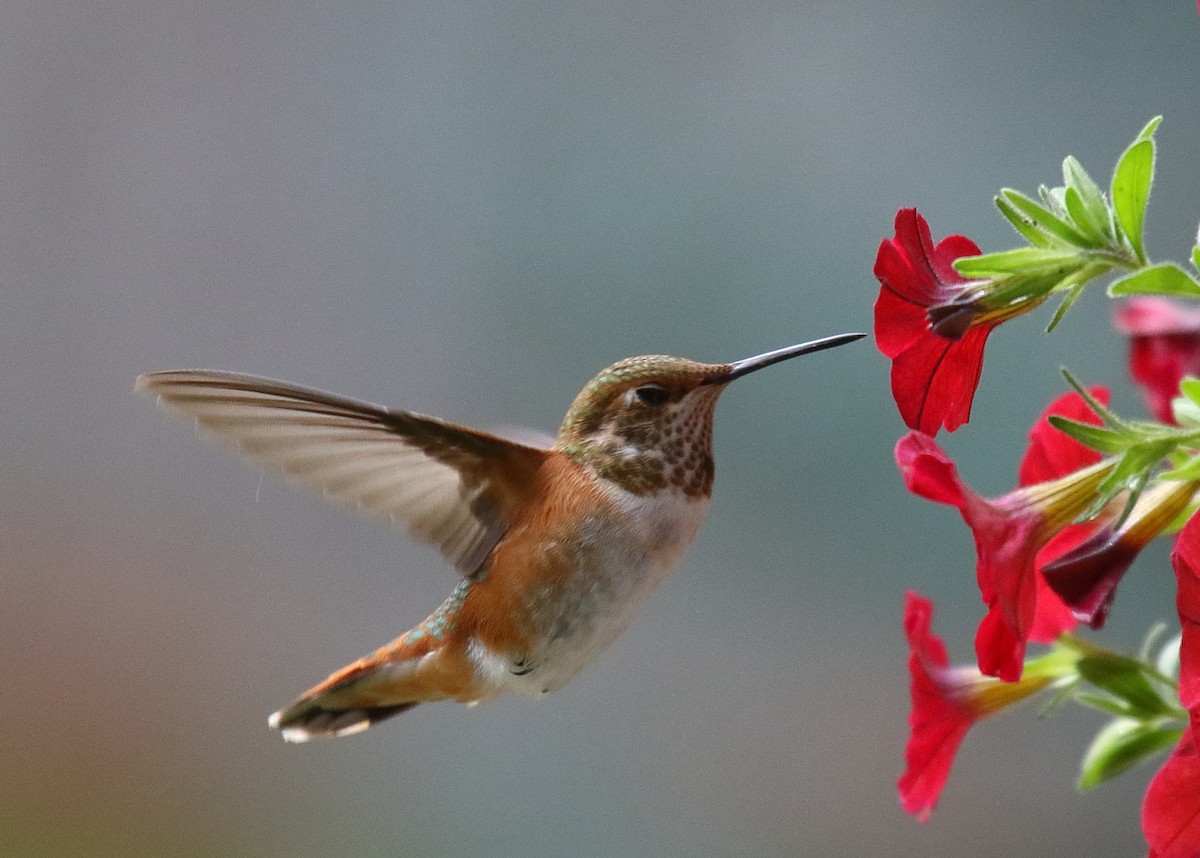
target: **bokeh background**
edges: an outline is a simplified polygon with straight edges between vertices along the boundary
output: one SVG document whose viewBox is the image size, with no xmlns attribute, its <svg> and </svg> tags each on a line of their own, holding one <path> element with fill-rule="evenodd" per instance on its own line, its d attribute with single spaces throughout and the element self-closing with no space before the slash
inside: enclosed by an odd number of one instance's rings
<svg viewBox="0 0 1200 858">
<path fill-rule="evenodd" d="M 721 361 L 871 324 L 873 254 L 899 205 L 919 205 L 938 236 L 961 231 L 992 251 L 1015 241 L 989 202 L 997 188 L 1055 182 L 1062 156 L 1075 153 L 1103 184 L 1120 150 L 1153 114 L 1166 115 L 1147 234 L 1152 256 L 1186 259 L 1200 212 L 1200 23 L 1193 2 L 613 2 L 39 2 L 0 4 L 0 644 L 5 666 L 0 776 L 0 855 L 421 856 L 1138 855 L 1138 811 L 1148 767 L 1084 796 L 1072 789 L 1079 759 L 1101 717 L 1071 709 L 1041 721 L 1032 707 L 985 725 L 968 738 L 939 811 L 924 827 L 904 816 L 895 800 L 908 705 L 899 609 L 908 586 L 933 595 L 951 652 L 967 659 L 979 614 L 970 537 L 954 512 L 906 496 L 890 459 L 901 425 L 887 392 L 887 365 L 868 341 L 769 370 L 735 386 L 718 408 L 716 500 L 699 542 L 635 627 L 574 683 L 548 700 L 505 699 L 477 709 L 431 705 L 354 739 L 291 748 L 265 727 L 265 716 L 327 673 L 420 620 L 456 581 L 434 552 L 260 476 L 131 393 L 142 371 L 202 365 L 271 375 L 474 424 L 554 427 L 578 387 L 613 359 L 655 351 Z M 1143 413 L 1098 288 L 1051 338 L 1040 335 L 1048 313 L 1009 324 L 993 338 L 972 425 L 945 442 L 973 484 L 992 494 L 1010 488 L 1030 420 L 1062 388 L 1058 365 L 1113 388 L 1119 409 Z M 1163 545 L 1145 556 L 1125 585 L 1104 640 L 1133 647 L 1154 620 L 1173 618 L 1171 575 Z"/>
</svg>

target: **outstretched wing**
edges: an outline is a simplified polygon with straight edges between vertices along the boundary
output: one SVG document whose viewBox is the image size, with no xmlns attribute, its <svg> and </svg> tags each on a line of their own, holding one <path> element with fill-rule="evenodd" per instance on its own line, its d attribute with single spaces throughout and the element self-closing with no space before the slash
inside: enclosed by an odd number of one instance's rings
<svg viewBox="0 0 1200 858">
<path fill-rule="evenodd" d="M 475 572 L 508 527 L 532 475 L 544 462 L 548 452 L 433 418 L 387 408 L 270 379 L 219 371 L 180 370 L 145 374 L 138 378 L 135 389 L 157 397 L 159 402 L 195 418 L 198 424 L 220 437 L 237 443 L 253 460 L 281 471 L 290 482 L 323 492 L 326 497 L 354 506 L 372 518 L 406 525 L 413 535 L 434 545 L 466 576 Z"/>
</svg>

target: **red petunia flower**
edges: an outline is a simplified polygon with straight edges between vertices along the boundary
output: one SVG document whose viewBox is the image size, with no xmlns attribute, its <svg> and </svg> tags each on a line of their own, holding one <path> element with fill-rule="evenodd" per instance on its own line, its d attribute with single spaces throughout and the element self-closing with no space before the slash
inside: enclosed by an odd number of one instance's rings
<svg viewBox="0 0 1200 858">
<path fill-rule="evenodd" d="M 969 421 L 973 397 L 981 376 L 984 345 L 992 329 L 1000 322 L 1038 306 L 1045 296 L 996 306 L 989 304 L 986 280 L 964 280 L 951 266 L 956 259 L 980 254 L 979 248 L 963 235 L 950 235 L 934 246 L 927 222 L 915 209 L 907 208 L 897 211 L 894 238 L 881 241 L 873 271 L 882 285 L 875 307 L 875 332 L 878 349 L 892 361 L 891 378 L 892 394 L 908 427 L 934 437 L 940 427 L 952 431 Z"/>
<path fill-rule="evenodd" d="M 1114 323 L 1117 329 L 1130 337 L 1130 369 L 1133 379 L 1141 386 L 1150 412 L 1160 423 L 1175 423 L 1170 400 L 1179 395 L 1179 383 L 1186 375 L 1200 375 L 1200 308 L 1188 307 L 1162 297 L 1145 296 L 1130 299 L 1114 311 Z"/>
<path fill-rule="evenodd" d="M 1172 559 L 1177 579 L 1177 606 L 1182 628 L 1179 687 L 1180 701 L 1190 714 L 1191 720 L 1175 750 L 1149 784 L 1142 806 L 1142 822 L 1144 835 L 1149 845 L 1151 858 L 1193 858 L 1200 853 L 1200 757 L 1195 738 L 1200 719 L 1200 516 L 1193 516 L 1178 537 Z"/>
<path fill-rule="evenodd" d="M 1036 631 L 1040 639 L 1051 639 L 1072 626 L 1074 620 L 1042 582 L 1037 568 L 1081 541 L 1081 531 L 1068 532 L 1051 546 L 1054 536 L 1067 532 L 1075 518 L 1090 506 L 1095 490 L 1113 466 L 1112 461 L 1099 461 L 1099 455 L 1040 420 L 1031 431 L 1031 448 L 1022 467 L 1023 478 L 1046 477 L 995 499 L 983 499 L 960 479 L 955 464 L 931 438 L 916 431 L 902 438 L 896 446 L 896 460 L 909 491 L 928 499 L 957 507 L 973 533 L 977 552 L 977 581 L 988 609 L 976 636 L 976 653 L 982 673 L 1013 682 L 1021 676 L 1026 643 Z M 1053 403 L 1047 411 L 1079 417 L 1081 410 L 1089 412 L 1077 394 L 1069 394 Z M 1107 392 L 1097 389 L 1093 395 L 1106 399 Z"/>
<path fill-rule="evenodd" d="M 1182 629 L 1179 675 L 1179 690 L 1180 702 L 1191 714 L 1193 728 L 1200 732 L 1200 515 L 1193 515 L 1178 536 L 1171 558 L 1177 581 L 1177 609 Z"/>
<path fill-rule="evenodd" d="M 1050 675 L 1031 676 L 1014 683 L 1006 683 L 983 675 L 972 667 L 950 667 L 945 645 L 932 631 L 933 604 L 921 596 L 910 591 L 905 597 L 904 626 L 910 650 L 909 662 L 911 703 L 909 739 L 905 751 L 906 768 L 897 785 L 903 808 L 923 821 L 928 819 L 948 778 L 957 749 L 974 723 L 1033 694 L 1053 681 Z"/>
<path fill-rule="evenodd" d="M 1187 508 L 1198 488 L 1198 483 L 1190 481 L 1163 481 L 1144 492 L 1119 528 L 1104 526 L 1075 548 L 1064 553 L 1042 567 L 1042 574 L 1048 585 L 1071 609 L 1076 619 L 1098 629 L 1103 626 L 1120 581 L 1141 551 Z"/>
<path fill-rule="evenodd" d="M 1196 858 L 1200 853 L 1200 760 L 1193 734 L 1193 730 L 1189 725 L 1174 751 L 1150 782 L 1142 805 L 1142 822 L 1143 832 L 1149 846 L 1148 858 Z"/>
<path fill-rule="evenodd" d="M 1098 462 L 1101 457 L 1099 453 L 1077 442 L 1055 429 L 1047 420 L 1053 414 L 1079 422 L 1100 425 L 1100 419 L 1077 393 L 1071 392 L 1054 399 L 1041 413 L 1029 431 L 1029 443 L 1018 470 L 1018 486 L 1027 486 L 1051 481 Z M 1074 611 L 1050 588 L 1043 574 L 1037 574 L 1037 608 L 1028 639 L 1040 643 L 1050 643 L 1063 633 L 1073 630 L 1077 621 Z M 1069 525 L 1057 533 L 1036 553 L 1035 566 L 1041 572 L 1049 564 L 1082 544 L 1097 528 L 1093 523 Z M 1101 387 L 1094 387 L 1088 392 L 1105 406 L 1109 403 L 1109 392 Z"/>
</svg>

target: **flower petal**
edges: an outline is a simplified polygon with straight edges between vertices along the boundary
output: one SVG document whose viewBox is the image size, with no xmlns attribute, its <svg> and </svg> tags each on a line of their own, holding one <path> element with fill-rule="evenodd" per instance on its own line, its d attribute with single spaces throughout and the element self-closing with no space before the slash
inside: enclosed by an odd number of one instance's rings
<svg viewBox="0 0 1200 858">
<path fill-rule="evenodd" d="M 1019 484 L 1024 486 L 1056 479 L 1099 461 L 1100 454 L 1057 429 L 1047 421 L 1053 415 L 1092 425 L 1101 425 L 1102 421 L 1077 392 L 1071 391 L 1057 398 L 1046 407 L 1029 432 L 1029 445 L 1019 468 Z M 1106 388 L 1097 386 L 1089 389 L 1089 393 L 1106 407 L 1110 401 L 1110 393 Z"/>
<path fill-rule="evenodd" d="M 904 625 L 910 648 L 909 665 L 911 684 L 910 736 L 905 750 L 906 769 L 897 784 L 902 807 L 925 822 L 934 808 L 948 777 L 958 747 L 978 716 L 972 709 L 948 698 L 930 673 L 931 669 L 946 668 L 948 661 L 945 645 L 931 630 L 933 606 L 929 600 L 913 592 L 906 593 Z"/>
<path fill-rule="evenodd" d="M 1177 581 L 1177 607 L 1182 629 L 1180 660 L 1179 693 L 1181 703 L 1191 714 L 1193 727 L 1200 727 L 1200 515 L 1193 515 L 1178 536 L 1171 558 Z"/>
<path fill-rule="evenodd" d="M 878 349 L 893 361 L 891 376 L 893 396 L 908 427 L 934 435 L 940 427 L 952 431 L 969 420 L 972 399 L 980 377 L 984 345 L 992 325 L 973 325 L 976 310 L 970 300 L 955 304 L 964 294 L 965 279 L 954 271 L 953 262 L 960 257 L 979 254 L 978 246 L 963 236 L 950 236 L 934 246 L 926 220 L 912 207 L 897 211 L 894 237 L 881 242 L 873 271 L 882 285 L 875 306 L 875 332 Z M 930 311 L 949 308 L 955 323 L 933 330 L 930 323 Z"/>
<path fill-rule="evenodd" d="M 932 501 L 962 508 L 968 491 L 959 476 L 955 464 L 938 444 L 929 436 L 920 432 L 910 432 L 896 443 L 894 455 L 907 489 L 914 494 Z"/>
<path fill-rule="evenodd" d="M 1046 580 L 1043 571 L 1047 565 L 1084 542 L 1096 527 L 1090 523 L 1083 525 L 1072 525 L 1059 532 L 1038 552 L 1036 559 L 1037 602 L 1035 615 L 1027 637 L 1031 641 L 1046 644 L 1051 643 L 1064 633 L 1072 631 L 1079 621 L 1072 610 L 1054 591 Z"/>
<path fill-rule="evenodd" d="M 1133 378 L 1142 388 L 1148 409 L 1155 418 L 1164 423 L 1174 423 L 1171 401 L 1179 392 L 1179 384 L 1184 376 L 1200 374 L 1200 311 L 1160 297 L 1148 296 L 1130 299 L 1114 312 L 1114 323 L 1117 329 L 1130 336 L 1130 371 Z"/>
<path fill-rule="evenodd" d="M 891 378 L 893 394 L 906 425 L 934 436 L 941 427 L 952 432 L 969 421 L 974 394 L 978 386 L 982 371 L 983 351 L 993 326 L 970 327 L 960 340 L 947 340 L 931 331 L 893 359 Z"/>
<path fill-rule="evenodd" d="M 1177 747 L 1151 781 L 1144 798 L 1142 810 L 1143 833 L 1150 847 L 1150 858 L 1194 858 L 1200 854 L 1200 759 L 1193 736 L 1193 729 L 1189 727 L 1185 730 Z"/>
</svg>

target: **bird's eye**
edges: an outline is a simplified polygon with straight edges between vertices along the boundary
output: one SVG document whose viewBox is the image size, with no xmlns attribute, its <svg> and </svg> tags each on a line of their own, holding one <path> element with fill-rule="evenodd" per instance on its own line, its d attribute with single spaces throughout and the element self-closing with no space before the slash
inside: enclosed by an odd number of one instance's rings
<svg viewBox="0 0 1200 858">
<path fill-rule="evenodd" d="M 669 398 L 669 392 L 664 388 L 656 384 L 648 384 L 635 388 L 634 394 L 641 403 L 651 406 L 660 406 L 666 403 Z"/>
</svg>

